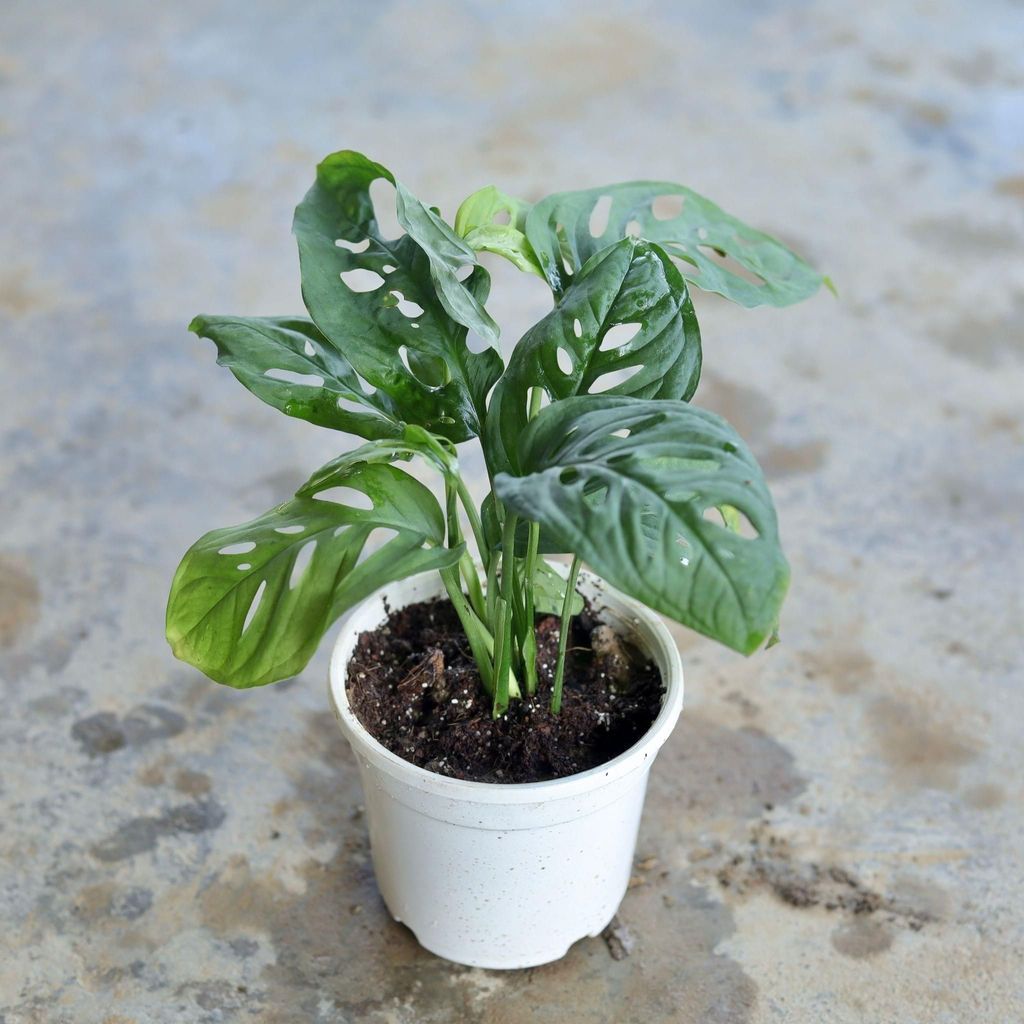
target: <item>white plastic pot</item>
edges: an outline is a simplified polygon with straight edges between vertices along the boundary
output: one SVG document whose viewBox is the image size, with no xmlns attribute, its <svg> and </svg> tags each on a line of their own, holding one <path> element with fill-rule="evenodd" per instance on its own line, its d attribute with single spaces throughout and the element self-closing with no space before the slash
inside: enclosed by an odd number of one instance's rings
<svg viewBox="0 0 1024 1024">
<path fill-rule="evenodd" d="M 557 960 L 580 938 L 599 935 L 617 911 L 628 884 L 649 771 L 657 753 L 674 727 L 683 704 L 683 677 L 679 654 L 670 633 L 656 615 L 587 573 L 580 573 L 578 588 L 600 611 L 600 617 L 650 656 L 661 670 L 666 689 L 661 710 L 649 731 L 629 750 L 596 768 L 561 779 L 529 784 L 494 784 L 454 780 L 420 768 L 390 752 L 367 732 L 348 705 L 345 670 L 360 634 L 382 625 L 391 609 L 443 595 L 443 586 L 435 572 L 385 587 L 358 607 L 346 621 L 332 654 L 329 679 L 332 704 L 360 765 L 373 861 L 379 888 L 392 917 L 408 926 L 425 949 L 459 964 L 498 969 L 526 968 Z"/>
</svg>

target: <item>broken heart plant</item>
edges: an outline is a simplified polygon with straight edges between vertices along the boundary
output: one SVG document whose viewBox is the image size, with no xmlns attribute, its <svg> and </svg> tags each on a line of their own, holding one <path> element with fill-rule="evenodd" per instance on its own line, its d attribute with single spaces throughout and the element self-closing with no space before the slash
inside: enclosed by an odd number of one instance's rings
<svg viewBox="0 0 1024 1024">
<path fill-rule="evenodd" d="M 582 606 L 574 587 L 581 562 L 641 603 L 747 655 L 772 636 L 789 579 L 774 508 L 760 469 L 743 441 L 725 420 L 692 404 L 701 369 L 701 339 L 689 289 L 692 284 L 745 306 L 790 304 L 811 296 L 825 279 L 777 240 L 748 227 L 690 189 L 662 182 L 637 182 L 549 196 L 532 206 L 488 186 L 464 201 L 451 226 L 380 165 L 353 151 L 327 156 L 294 216 L 307 317 L 196 316 L 190 330 L 215 342 L 221 362 L 256 396 L 286 414 L 366 440 L 317 470 L 291 499 L 247 523 L 207 533 L 186 553 L 174 577 L 167 612 L 167 635 L 175 654 L 223 684 L 254 688 L 300 672 L 333 621 L 380 587 L 429 570 L 438 571 L 463 628 L 496 718 L 538 686 L 536 615 L 561 615 L 560 643 L 549 707 L 560 711 L 569 620 Z M 496 253 L 549 284 L 553 309 L 522 336 L 505 364 L 497 348 L 498 328 L 486 309 L 490 280 L 477 254 Z M 477 507 L 461 474 L 458 446 L 475 438 L 482 447 L 491 491 Z M 401 236 L 384 237 L 369 192 L 378 178 L 393 184 Z M 443 500 L 398 465 L 418 458 L 438 474 Z M 567 580 L 540 557 L 551 552 L 572 556 Z M 370 542 L 377 530 L 391 535 L 380 547 Z M 470 347 L 470 330 L 486 344 Z"/>
</svg>

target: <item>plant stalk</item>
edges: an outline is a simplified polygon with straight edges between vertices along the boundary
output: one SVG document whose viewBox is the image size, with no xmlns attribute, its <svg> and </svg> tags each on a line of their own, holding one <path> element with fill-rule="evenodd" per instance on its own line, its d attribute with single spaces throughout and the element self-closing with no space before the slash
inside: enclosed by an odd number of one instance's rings
<svg viewBox="0 0 1024 1024">
<path fill-rule="evenodd" d="M 509 697 L 508 682 L 511 666 L 512 635 L 513 586 L 515 547 L 515 533 L 517 516 L 507 510 L 502 535 L 500 595 L 496 603 L 496 613 L 497 619 L 495 631 L 496 644 L 495 659 L 496 668 L 493 713 L 495 719 L 507 711 Z"/>
<path fill-rule="evenodd" d="M 483 529 L 478 510 L 461 476 L 457 474 L 455 478 L 457 492 L 464 508 L 479 551 L 481 562 L 485 570 L 490 569 L 491 553 L 485 541 Z"/>
<path fill-rule="evenodd" d="M 559 641 L 555 674 L 550 709 L 553 714 L 558 714 L 561 708 L 566 656 L 572 616 L 571 611 L 573 596 L 580 565 L 580 556 L 574 556 L 568 574 L 562 608 L 559 633 Z"/>
<path fill-rule="evenodd" d="M 488 694 L 494 694 L 496 690 L 495 683 L 494 658 L 497 647 L 495 639 L 485 625 L 476 615 L 463 594 L 458 569 L 453 565 L 439 571 L 446 590 L 465 632 L 485 689 Z M 505 684 L 506 692 L 509 686 L 506 672 Z"/>
</svg>

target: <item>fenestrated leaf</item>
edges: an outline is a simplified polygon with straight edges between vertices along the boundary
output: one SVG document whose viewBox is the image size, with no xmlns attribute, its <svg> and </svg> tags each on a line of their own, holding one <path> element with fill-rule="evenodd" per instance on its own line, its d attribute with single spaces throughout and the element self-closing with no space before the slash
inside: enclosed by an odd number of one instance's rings
<svg viewBox="0 0 1024 1024">
<path fill-rule="evenodd" d="M 438 454 L 439 445 L 428 443 L 429 436 L 424 429 L 415 425 L 405 425 L 400 436 L 373 441 L 341 454 L 319 468 L 296 492 L 296 497 L 308 497 L 329 488 L 346 485 L 347 479 L 355 468 L 364 463 L 390 463 L 401 460 L 406 461 L 417 455 L 433 463 L 443 472 L 450 471 L 457 463 L 453 453 Z"/>
<path fill-rule="evenodd" d="M 824 279 L 811 266 L 776 239 L 739 221 L 693 190 L 672 183 L 641 181 L 555 194 L 537 202 L 527 218 L 525 232 L 552 287 L 558 294 L 591 256 L 613 242 L 630 234 L 661 244 L 669 254 L 679 258 L 681 273 L 690 283 L 748 307 L 764 304 L 783 306 L 803 300 L 816 292 Z M 659 203 L 678 206 L 681 200 L 681 211 L 670 210 L 668 216 L 660 216 Z M 722 264 L 723 255 L 735 262 L 747 277 Z M 599 223 L 608 204 L 607 224 Z"/>
<path fill-rule="evenodd" d="M 609 582 L 653 608 L 745 654 L 754 651 L 773 630 L 788 583 L 788 568 L 778 541 L 776 515 L 759 467 L 735 431 L 722 418 L 681 401 L 648 401 L 624 397 L 583 396 L 556 403 L 543 410 L 525 432 L 520 449 L 521 476 L 502 474 L 495 478 L 496 495 L 518 514 L 540 523 Z M 757 536 L 746 537 L 725 527 L 715 509 L 726 504 L 744 516 Z"/>
<path fill-rule="evenodd" d="M 386 240 L 379 230 L 368 187 L 380 177 L 394 184 L 394 177 L 386 168 L 353 151 L 341 151 L 318 164 L 316 181 L 296 210 L 293 228 L 298 241 L 304 302 L 318 328 L 348 360 L 362 378 L 391 398 L 405 421 L 415 423 L 457 442 L 478 435 L 484 414 L 485 396 L 503 368 L 501 358 L 493 348 L 474 355 L 466 344 L 467 328 L 453 319 L 437 296 L 427 253 L 408 235 Z M 477 266 L 463 286 L 482 304 L 490 283 L 485 269 Z"/>
<path fill-rule="evenodd" d="M 500 329 L 471 289 L 457 276 L 466 266 L 479 267 L 475 253 L 434 210 L 428 208 L 412 194 L 399 180 L 396 184 L 398 219 L 409 235 L 425 252 L 430 263 L 431 276 L 436 286 L 438 299 L 454 320 L 475 331 L 490 344 L 497 344 Z M 489 280 L 486 270 L 480 268 L 473 272 Z"/>
<path fill-rule="evenodd" d="M 543 279 L 544 274 L 524 232 L 526 217 L 532 205 L 503 193 L 493 186 L 487 186 L 468 197 L 460 206 L 455 219 L 455 230 L 473 250 L 492 252 L 509 260 L 521 271 L 535 274 Z"/>
<path fill-rule="evenodd" d="M 391 399 L 380 391 L 366 396 L 351 365 L 306 317 L 255 318 L 199 315 L 188 325 L 191 331 L 214 342 L 218 351 L 218 363 L 227 367 L 244 386 L 263 401 L 288 415 L 371 439 L 393 436 L 402 432 L 402 423 Z"/>
<path fill-rule="evenodd" d="M 695 392 L 700 375 L 701 347 L 697 320 L 684 282 L 670 258 L 656 245 L 627 237 L 592 257 L 557 301 L 555 308 L 522 337 L 492 395 L 485 434 L 486 454 L 493 473 L 517 469 L 516 446 L 529 421 L 529 389 L 544 388 L 552 403 L 597 389 L 605 393 L 656 399 L 688 399 Z M 613 346 L 612 328 L 630 324 L 636 332 L 623 343 Z M 624 371 L 632 371 L 628 379 L 620 379 Z"/>
<path fill-rule="evenodd" d="M 432 493 L 409 475 L 390 465 L 366 464 L 353 468 L 343 485 L 365 495 L 373 504 L 372 510 L 313 497 L 296 497 L 250 522 L 207 533 L 186 553 L 174 577 L 167 610 L 166 634 L 175 655 L 197 667 L 214 680 L 239 688 L 264 685 L 296 674 L 306 665 L 325 631 L 338 616 L 384 584 L 421 572 L 455 564 L 463 550 L 440 547 L 444 537 L 444 517 Z M 375 528 L 392 529 L 396 535 L 360 563 L 367 540 Z"/>
</svg>

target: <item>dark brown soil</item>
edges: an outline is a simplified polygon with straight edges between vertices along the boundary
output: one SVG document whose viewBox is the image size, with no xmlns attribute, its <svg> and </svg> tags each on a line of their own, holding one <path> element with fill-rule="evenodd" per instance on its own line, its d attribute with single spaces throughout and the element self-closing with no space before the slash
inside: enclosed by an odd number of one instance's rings
<svg viewBox="0 0 1024 1024">
<path fill-rule="evenodd" d="M 561 711 L 555 716 L 548 710 L 558 643 L 559 619 L 550 616 L 537 618 L 539 686 L 534 697 L 511 701 L 510 711 L 496 721 L 491 716 L 491 700 L 484 692 L 462 628 L 448 599 L 417 603 L 392 613 L 384 626 L 361 635 L 348 667 L 348 696 L 358 719 L 379 742 L 406 760 L 439 774 L 466 780 L 502 783 L 524 783 L 560 778 L 598 766 L 628 749 L 649 729 L 660 709 L 663 690 L 659 669 L 628 644 L 615 639 L 589 606 L 573 620 Z"/>
</svg>

